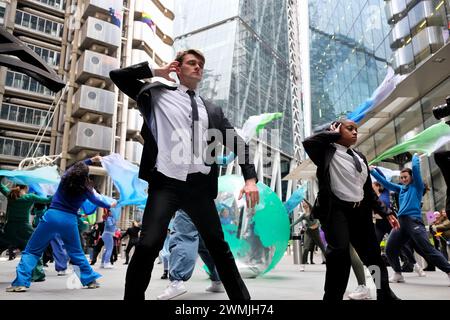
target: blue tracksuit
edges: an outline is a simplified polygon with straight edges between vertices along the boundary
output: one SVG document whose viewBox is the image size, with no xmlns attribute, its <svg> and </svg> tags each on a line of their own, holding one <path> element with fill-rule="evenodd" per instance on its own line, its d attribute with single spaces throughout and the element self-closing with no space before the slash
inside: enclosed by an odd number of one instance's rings
<svg viewBox="0 0 450 320">
<path fill-rule="evenodd" d="M 87 199 L 99 206 L 110 209 L 110 205 L 104 202 L 91 191 L 88 190 L 81 194 L 75 197 L 67 195 L 62 189 L 60 185 L 52 199 L 52 203 L 28 242 L 26 247 L 22 254 L 21 260 L 16 269 L 16 278 L 12 283 L 13 286 L 22 286 L 29 287 L 33 270 L 45 249 L 51 240 L 55 238 L 56 234 L 59 234 L 64 243 L 72 264 L 80 267 L 80 281 L 85 286 L 101 276 L 91 268 L 86 258 L 82 249 L 79 234 L 77 212 L 83 202 Z M 90 160 L 83 161 L 88 165 L 92 163 Z M 65 174 L 71 171 L 70 167 Z"/>
</svg>

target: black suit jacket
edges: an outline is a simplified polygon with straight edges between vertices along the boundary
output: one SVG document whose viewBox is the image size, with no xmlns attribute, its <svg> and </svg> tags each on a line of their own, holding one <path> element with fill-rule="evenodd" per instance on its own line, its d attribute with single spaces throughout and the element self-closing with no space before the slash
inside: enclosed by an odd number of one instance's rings
<svg viewBox="0 0 450 320">
<path fill-rule="evenodd" d="M 148 61 L 121 69 L 112 70 L 110 73 L 110 78 L 118 87 L 124 93 L 137 102 L 138 107 L 145 120 L 141 131 L 141 135 L 144 140 L 144 145 L 139 174 L 139 178 L 149 181 L 151 174 L 155 169 L 156 160 L 158 152 L 158 147 L 153 135 L 150 130 L 151 110 L 153 106 L 151 97 L 154 90 L 171 89 L 161 84 L 155 83 L 145 83 L 140 80 L 153 77 L 151 70 L 148 65 Z M 222 109 L 218 107 L 206 100 L 202 99 L 205 105 L 208 116 L 209 129 L 216 129 L 220 131 L 222 135 L 221 140 L 217 141 L 213 138 L 207 143 L 218 142 L 228 147 L 240 158 L 240 165 L 245 180 L 253 178 L 257 179 L 256 172 L 253 164 L 250 164 L 249 155 L 249 149 L 243 140 L 236 132 L 223 113 Z M 218 165 L 214 162 L 211 166 L 211 170 L 209 175 L 211 186 L 211 195 L 214 199 L 217 195 L 218 181 Z M 212 157 L 216 156 L 213 150 Z"/>
<path fill-rule="evenodd" d="M 312 213 L 314 217 L 319 218 L 322 224 L 326 224 L 329 216 L 332 212 L 332 195 L 329 170 L 330 164 L 336 150 L 332 143 L 334 143 L 340 138 L 340 134 L 332 131 L 323 131 L 309 137 L 302 142 L 306 152 L 317 167 L 317 175 L 319 186 L 319 191 L 313 209 Z M 372 188 L 370 175 L 369 173 L 363 188 L 364 190 L 364 197 L 362 201 L 361 206 L 368 215 L 372 216 L 372 210 L 385 217 L 389 214 L 391 214 L 378 198 Z M 355 151 L 364 161 L 367 167 L 367 159 L 360 153 Z"/>
</svg>

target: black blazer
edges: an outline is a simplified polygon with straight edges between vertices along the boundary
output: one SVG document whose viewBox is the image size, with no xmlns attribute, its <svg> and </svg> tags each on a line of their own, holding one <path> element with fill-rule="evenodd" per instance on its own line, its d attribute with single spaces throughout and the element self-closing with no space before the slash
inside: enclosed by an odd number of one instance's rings
<svg viewBox="0 0 450 320">
<path fill-rule="evenodd" d="M 111 70 L 110 75 L 111 79 L 121 91 L 137 102 L 138 107 L 145 120 L 141 130 L 141 135 L 144 140 L 144 145 L 139 172 L 139 178 L 149 181 L 152 173 L 155 169 L 156 160 L 158 152 L 158 147 L 153 135 L 150 130 L 151 110 L 153 106 L 151 97 L 154 90 L 173 89 L 165 86 L 160 83 L 144 83 L 139 79 L 151 78 L 153 75 L 147 61 L 139 64 L 134 65 L 121 69 Z M 240 164 L 242 171 L 245 180 L 253 178 L 257 179 L 255 168 L 253 164 L 250 164 L 249 155 L 249 149 L 243 140 L 236 132 L 223 113 L 222 109 L 202 98 L 208 115 L 209 129 L 216 129 L 220 131 L 222 135 L 222 139 L 216 142 L 213 138 L 207 143 L 218 142 L 228 147 L 241 159 Z M 218 180 L 218 165 L 214 162 L 211 166 L 211 170 L 209 174 L 211 189 L 210 195 L 214 198 L 217 196 Z M 213 150 L 212 157 L 216 156 Z M 229 129 L 233 134 L 227 133 Z"/>
<path fill-rule="evenodd" d="M 329 168 L 332 159 L 337 149 L 332 144 L 339 140 L 341 134 L 331 131 L 323 131 L 309 137 L 303 141 L 303 145 L 310 158 L 317 167 L 317 175 L 319 186 L 319 191 L 312 212 L 315 218 L 319 218 L 322 224 L 326 224 L 329 216 L 332 212 L 332 204 L 331 197 L 332 193 L 331 188 Z M 364 197 L 362 201 L 361 206 L 370 218 L 372 217 L 372 210 L 385 217 L 390 213 L 386 207 L 378 198 L 372 188 L 371 178 L 369 173 L 363 188 L 364 190 Z M 355 151 L 364 161 L 369 172 L 366 158 L 360 152 Z"/>
</svg>

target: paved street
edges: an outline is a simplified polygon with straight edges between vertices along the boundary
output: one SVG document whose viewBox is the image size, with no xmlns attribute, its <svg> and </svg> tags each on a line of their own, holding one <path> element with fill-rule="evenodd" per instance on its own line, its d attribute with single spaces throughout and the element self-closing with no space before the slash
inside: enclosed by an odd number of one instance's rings
<svg viewBox="0 0 450 320">
<path fill-rule="evenodd" d="M 126 267 L 120 259 L 113 270 L 100 269 L 99 262 L 94 268 L 104 276 L 99 279 L 101 287 L 95 290 L 85 289 L 67 289 L 76 286 L 73 275 L 57 276 L 52 263 L 46 270 L 46 281 L 32 284 L 28 292 L 22 293 L 6 293 L 5 289 L 15 277 L 15 267 L 20 260 L 8 261 L 2 256 L 0 263 L 0 300 L 114 300 L 122 300 Z M 264 276 L 254 279 L 245 279 L 253 300 L 318 300 L 322 299 L 325 270 L 325 264 L 306 265 L 306 271 L 301 273 L 299 265 L 293 265 L 293 255 L 285 255 L 276 268 Z M 406 284 L 392 284 L 392 289 L 402 300 L 450 300 L 450 282 L 446 274 L 440 271 L 427 272 L 427 276 L 422 278 L 413 273 L 405 273 Z M 177 298 L 177 300 L 227 300 L 226 293 L 206 293 L 205 288 L 210 284 L 206 274 L 202 268 L 202 262 L 198 259 L 198 264 L 190 281 L 186 283 L 187 293 Z M 146 295 L 146 299 L 153 300 L 162 292 L 169 281 L 160 279 L 163 269 L 162 264 L 155 263 L 153 277 Z M 347 294 L 357 287 L 355 276 L 351 272 Z M 316 263 L 321 263 L 319 254 L 315 259 Z"/>
</svg>

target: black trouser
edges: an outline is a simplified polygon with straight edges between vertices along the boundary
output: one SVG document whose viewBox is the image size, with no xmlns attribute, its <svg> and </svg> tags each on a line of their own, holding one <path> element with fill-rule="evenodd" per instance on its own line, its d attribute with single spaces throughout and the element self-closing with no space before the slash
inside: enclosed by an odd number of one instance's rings
<svg viewBox="0 0 450 320">
<path fill-rule="evenodd" d="M 101 251 L 104 244 L 104 243 L 101 237 L 97 242 L 95 246 L 93 248 L 93 257 L 90 264 L 93 265 L 96 263 L 98 255 L 99 255 Z"/>
<path fill-rule="evenodd" d="M 209 185 L 209 177 L 202 174 L 189 174 L 186 182 L 169 178 L 159 173 L 155 173 L 152 177 L 149 185 L 148 198 L 143 217 L 142 228 L 139 242 L 132 257 L 127 270 L 124 300 L 144 300 L 146 290 L 150 281 L 154 262 L 163 246 L 165 240 L 170 219 L 178 209 L 182 209 L 188 214 L 198 230 L 206 245 L 213 259 L 222 282 L 230 299 L 235 300 L 250 300 L 250 295 L 240 275 L 230 248 L 225 240 L 214 201 L 209 195 L 211 187 Z"/>
<path fill-rule="evenodd" d="M 388 273 L 386 266 L 381 256 L 381 250 L 375 234 L 375 231 L 372 219 L 372 212 L 370 208 L 359 207 L 355 208 L 346 205 L 333 199 L 333 204 L 329 216 L 325 221 L 321 221 L 323 230 L 328 244 L 326 250 L 326 266 L 325 293 L 323 299 L 331 301 L 342 300 L 347 286 L 351 264 L 349 246 L 351 243 L 362 261 L 370 270 L 372 266 L 378 266 L 379 271 L 374 274 L 379 280 L 380 287 L 377 288 L 377 299 L 390 299 L 393 295 L 389 288 Z"/>
<path fill-rule="evenodd" d="M 312 264 L 313 260 L 313 256 L 314 250 L 315 245 L 319 246 L 319 247 L 322 252 L 322 254 L 325 254 L 326 250 L 324 245 L 320 237 L 320 232 L 319 228 L 313 229 L 309 228 L 305 230 L 304 239 L 304 250 L 302 258 L 302 263 L 305 264 L 307 263 L 307 257 L 309 252 L 311 252 L 311 257 L 310 261 Z"/>
<path fill-rule="evenodd" d="M 129 241 L 125 251 L 126 258 L 126 262 L 124 263 L 129 263 L 129 254 L 132 248 L 137 245 L 138 241 L 138 238 L 130 238 Z"/>
<path fill-rule="evenodd" d="M 434 152 L 434 159 L 436 163 L 440 169 L 444 178 L 446 185 L 446 209 L 447 215 L 450 215 L 450 151 L 442 151 L 438 152 Z"/>
</svg>

